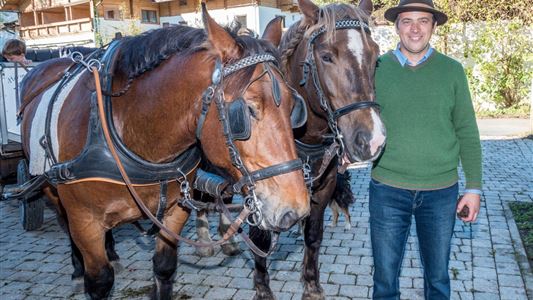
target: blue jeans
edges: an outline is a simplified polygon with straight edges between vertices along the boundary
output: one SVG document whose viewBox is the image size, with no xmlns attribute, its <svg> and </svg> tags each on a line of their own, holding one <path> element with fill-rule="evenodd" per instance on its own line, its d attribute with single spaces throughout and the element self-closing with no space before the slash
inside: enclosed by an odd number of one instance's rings
<svg viewBox="0 0 533 300">
<path fill-rule="evenodd" d="M 373 299 L 400 299 L 399 278 L 402 261 L 411 225 L 412 215 L 415 216 L 417 234 L 421 259 L 424 270 L 424 293 L 425 299 L 450 299 L 450 280 L 448 271 L 451 242 L 455 221 L 458 187 L 457 183 L 450 187 L 438 190 L 424 191 L 408 190 L 389 186 L 372 179 L 369 189 L 370 223 L 371 238 L 374 266 L 374 276 Z"/>
</svg>

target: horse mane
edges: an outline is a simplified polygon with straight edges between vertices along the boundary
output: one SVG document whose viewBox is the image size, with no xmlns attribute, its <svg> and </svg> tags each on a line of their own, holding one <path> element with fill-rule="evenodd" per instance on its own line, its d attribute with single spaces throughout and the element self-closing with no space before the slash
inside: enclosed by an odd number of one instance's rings
<svg viewBox="0 0 533 300">
<path fill-rule="evenodd" d="M 333 43 L 335 40 L 335 23 L 337 20 L 350 19 L 355 19 L 368 24 L 372 26 L 370 16 L 358 7 L 350 4 L 340 3 L 332 3 L 320 8 L 319 13 L 319 18 L 317 23 L 309 27 L 300 26 L 301 20 L 294 23 L 283 36 L 279 47 L 282 51 L 281 56 L 281 63 L 283 68 L 288 67 L 288 60 L 293 54 L 297 47 L 303 39 L 311 34 L 323 26 L 326 28 L 325 39 L 328 43 Z M 366 35 L 362 35 L 365 42 L 367 42 Z"/>
<path fill-rule="evenodd" d="M 184 26 L 170 26 L 145 32 L 137 36 L 123 38 L 120 43 L 119 48 L 119 53 L 116 64 L 117 68 L 115 72 L 119 72 L 127 76 L 130 81 L 142 74 L 155 68 L 165 60 L 175 54 L 184 55 L 189 55 L 204 50 L 209 50 L 209 43 L 206 42 L 207 36 L 205 30 Z M 243 52 L 243 56 L 262 53 L 269 53 L 275 56 L 279 60 L 279 55 L 276 49 L 267 42 L 244 35 L 237 35 L 242 26 L 233 26 L 224 28 L 236 41 Z"/>
<path fill-rule="evenodd" d="M 155 68 L 163 61 L 167 59 L 173 54 L 188 51 L 198 51 L 204 49 L 202 42 L 205 41 L 206 35 L 204 30 L 183 26 L 171 26 L 167 27 L 148 31 L 136 36 L 128 36 L 121 39 L 118 50 L 119 52 L 116 63 L 117 71 L 125 75 L 130 79 L 135 78 L 146 72 Z"/>
</svg>

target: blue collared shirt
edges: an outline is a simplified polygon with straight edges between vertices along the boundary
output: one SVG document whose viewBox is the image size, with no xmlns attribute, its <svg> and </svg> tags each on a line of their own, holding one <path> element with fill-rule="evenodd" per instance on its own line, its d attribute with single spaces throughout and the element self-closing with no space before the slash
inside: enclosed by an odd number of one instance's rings
<svg viewBox="0 0 533 300">
<path fill-rule="evenodd" d="M 420 64 L 427 60 L 430 57 L 434 50 L 434 48 L 430 46 L 428 50 L 422 58 L 422 59 L 415 64 L 409 61 L 407 57 L 401 52 L 399 42 L 395 50 L 393 50 L 393 54 L 395 55 L 402 67 L 404 67 L 406 64 L 411 66 L 415 66 Z M 478 189 L 467 189 L 463 192 L 467 193 L 471 193 L 475 194 L 482 195 L 482 191 Z"/>
<path fill-rule="evenodd" d="M 400 46 L 399 42 L 395 50 L 393 50 L 393 54 L 394 54 L 400 63 L 403 68 L 406 64 L 411 66 L 415 66 L 427 60 L 433 52 L 434 48 L 430 46 L 428 50 L 422 58 L 422 59 L 415 64 L 414 63 L 409 61 L 407 57 L 401 52 L 400 47 Z"/>
</svg>

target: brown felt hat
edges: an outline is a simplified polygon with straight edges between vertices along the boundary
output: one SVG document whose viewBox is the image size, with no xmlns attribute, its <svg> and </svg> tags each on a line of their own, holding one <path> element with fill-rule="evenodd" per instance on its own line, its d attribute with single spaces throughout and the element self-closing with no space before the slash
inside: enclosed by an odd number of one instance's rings
<svg viewBox="0 0 533 300">
<path fill-rule="evenodd" d="M 445 24 L 448 18 L 447 15 L 437 9 L 436 10 L 432 0 L 400 0 L 398 6 L 390 8 L 386 10 L 384 16 L 388 21 L 395 22 L 398 15 L 403 12 L 414 11 L 420 11 L 432 13 L 438 25 Z"/>
</svg>

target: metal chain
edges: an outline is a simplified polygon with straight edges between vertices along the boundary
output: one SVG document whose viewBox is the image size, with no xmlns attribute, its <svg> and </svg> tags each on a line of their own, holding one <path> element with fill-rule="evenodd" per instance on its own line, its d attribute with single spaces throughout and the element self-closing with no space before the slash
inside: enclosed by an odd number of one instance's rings
<svg viewBox="0 0 533 300">
<path fill-rule="evenodd" d="M 101 70 L 102 66 L 101 62 L 97 59 L 90 59 L 86 61 L 85 62 L 84 57 L 82 53 L 77 51 L 73 51 L 69 56 L 70 58 L 73 62 L 82 64 L 88 70 L 86 71 L 92 72 L 93 67 L 97 69 L 99 71 Z"/>
</svg>

